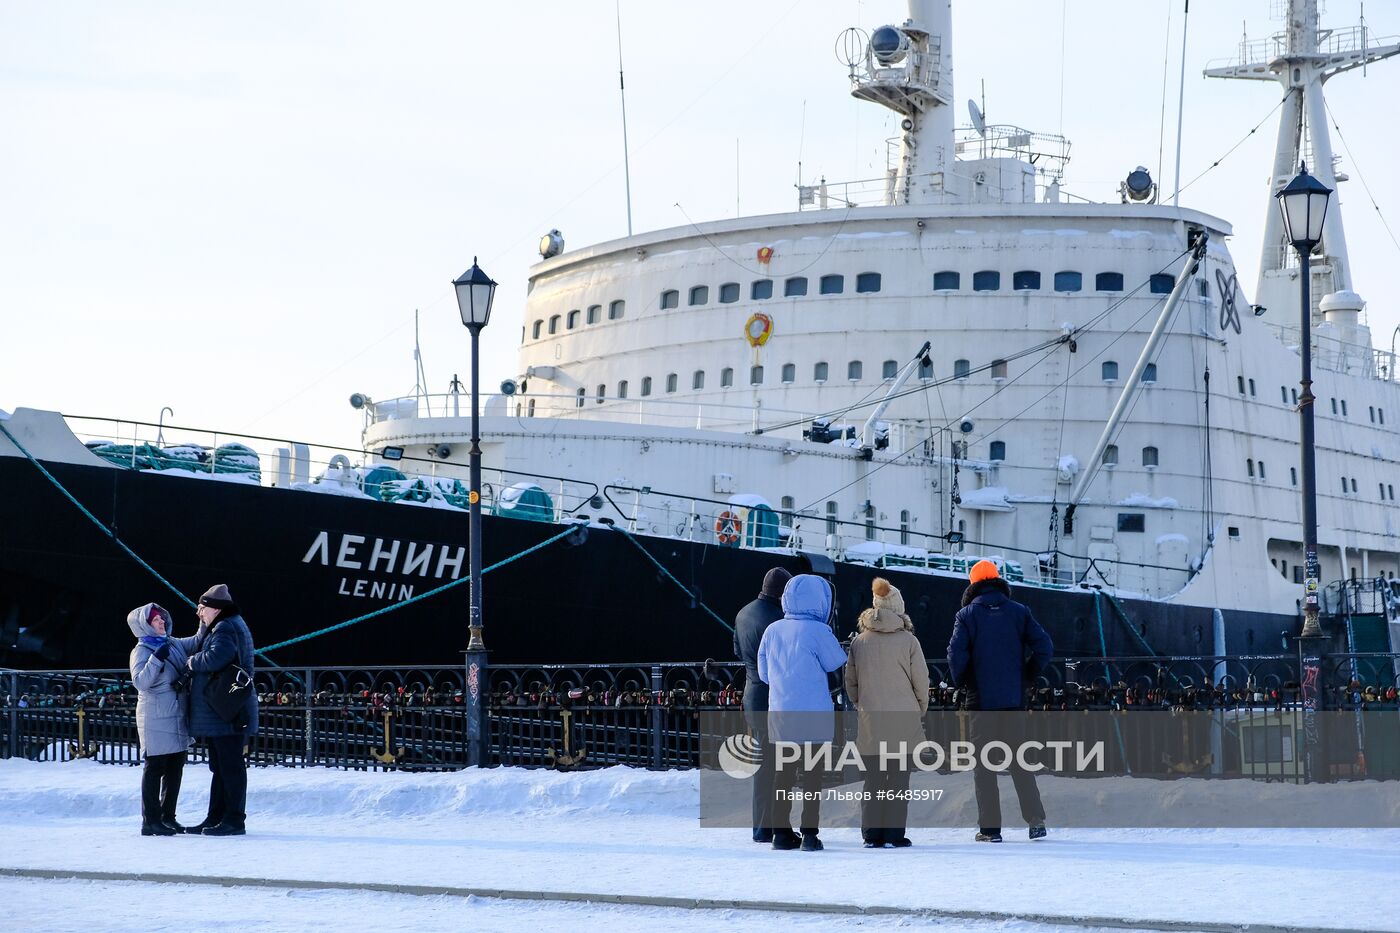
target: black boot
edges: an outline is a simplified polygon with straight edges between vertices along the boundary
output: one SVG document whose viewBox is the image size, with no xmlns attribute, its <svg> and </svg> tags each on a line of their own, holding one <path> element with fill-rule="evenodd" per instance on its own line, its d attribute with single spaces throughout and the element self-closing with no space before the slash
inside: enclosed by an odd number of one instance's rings
<svg viewBox="0 0 1400 933">
<path fill-rule="evenodd" d="M 143 823 L 141 829 L 141 835 L 146 836 L 174 836 L 177 832 L 161 823 Z"/>
<path fill-rule="evenodd" d="M 1047 834 L 1046 829 L 1044 825 L 1033 825 L 1029 827 L 1029 840 L 1036 840 L 1045 838 Z"/>
<path fill-rule="evenodd" d="M 240 836 L 246 834 L 244 827 L 239 825 L 224 822 L 214 826 L 206 828 L 202 831 L 202 835 L 207 836 Z"/>
<path fill-rule="evenodd" d="M 823 843 L 815 833 L 803 833 L 801 840 L 801 851 L 808 852 L 822 851 L 824 847 Z"/>
<path fill-rule="evenodd" d="M 173 831 L 178 834 L 183 834 L 189 832 L 188 828 L 179 823 L 173 817 L 161 819 L 162 824 Z"/>
<path fill-rule="evenodd" d="M 999 843 L 1003 842 L 1003 838 L 999 830 L 992 830 L 990 831 L 984 830 L 978 832 L 975 837 L 975 842 L 984 842 Z"/>
<path fill-rule="evenodd" d="M 793 850 L 798 848 L 801 844 L 801 840 L 797 834 L 790 829 L 779 829 L 774 832 L 771 845 L 774 850 Z"/>
</svg>

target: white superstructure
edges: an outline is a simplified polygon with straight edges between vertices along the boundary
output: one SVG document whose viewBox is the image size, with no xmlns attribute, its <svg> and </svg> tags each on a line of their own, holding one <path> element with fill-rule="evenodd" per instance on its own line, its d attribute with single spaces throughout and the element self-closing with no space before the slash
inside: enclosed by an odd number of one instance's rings
<svg viewBox="0 0 1400 933">
<path fill-rule="evenodd" d="M 843 38 L 854 95 L 900 112 L 904 129 L 886 178 L 802 190 L 812 209 L 646 233 L 552 256 L 533 268 L 523 322 L 518 393 L 489 399 L 482 431 L 486 463 L 506 486 L 536 475 L 542 491 L 647 534 L 826 552 L 836 558 L 952 570 L 968 555 L 998 555 L 1049 587 L 1089 579 L 1120 591 L 1195 605 L 1294 614 L 1301 592 L 1296 279 L 1270 197 L 1257 301 L 1248 301 L 1226 244 L 1230 225 L 1205 213 L 1157 204 L 1145 172 L 1133 173 L 1117 203 L 1066 202 L 1059 188 L 1067 143 L 1005 125 L 954 132 L 948 3 L 912 2 L 909 22 Z M 1314 272 L 1320 555 L 1323 581 L 1400 573 L 1394 486 L 1400 484 L 1400 397 L 1392 354 L 1374 351 L 1349 279 L 1340 210 L 1333 209 Z M 1270 196 L 1293 175 L 1301 156 L 1329 186 L 1336 181 L 1323 118 L 1322 81 L 1335 72 L 1396 53 L 1396 45 L 1353 45 L 1317 28 L 1315 0 L 1293 0 L 1288 33 L 1271 58 L 1210 73 L 1276 79 L 1299 90 L 1283 113 Z M 441 476 L 465 476 L 466 417 L 433 417 L 397 403 L 371 406 L 366 449 L 396 446 L 438 461 Z M 771 536 L 743 530 L 768 507 L 782 526 Z M 1195 271 L 1173 291 L 1196 246 Z M 1154 327 L 1162 337 L 1141 361 Z"/>
</svg>

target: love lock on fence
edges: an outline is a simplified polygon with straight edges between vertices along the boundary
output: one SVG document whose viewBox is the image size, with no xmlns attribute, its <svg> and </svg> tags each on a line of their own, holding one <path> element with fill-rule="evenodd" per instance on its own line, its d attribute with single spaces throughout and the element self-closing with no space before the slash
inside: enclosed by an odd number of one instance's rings
<svg viewBox="0 0 1400 933">
<path fill-rule="evenodd" d="M 394 714 L 391 710 L 386 710 L 383 715 L 384 744 L 382 748 L 371 748 L 373 758 L 385 764 L 392 764 L 405 754 L 405 749 L 401 746 L 390 752 L 392 746 L 391 735 L 391 720 Z"/>
</svg>

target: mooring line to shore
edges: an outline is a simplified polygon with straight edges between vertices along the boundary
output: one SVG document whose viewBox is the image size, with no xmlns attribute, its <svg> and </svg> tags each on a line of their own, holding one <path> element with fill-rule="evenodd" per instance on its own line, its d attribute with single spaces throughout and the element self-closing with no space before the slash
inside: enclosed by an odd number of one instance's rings
<svg viewBox="0 0 1400 933">
<path fill-rule="evenodd" d="M 822 902 L 710 898 L 434 885 L 400 884 L 385 882 L 328 881 L 135 872 L 0 867 L 0 877 L 58 881 L 129 882 L 139 883 L 390 894 L 421 897 L 470 897 L 512 901 L 569 903 L 586 905 L 647 907 L 699 911 L 742 911 L 848 916 L 882 916 L 944 921 L 1023 922 L 1077 927 L 1162 931 L 1166 933 L 1298 933 L 1303 930 L 1319 933 L 1370 933 L 1356 928 L 1176 920 L 1135 919 L 1028 911 L 985 911 Z"/>
</svg>

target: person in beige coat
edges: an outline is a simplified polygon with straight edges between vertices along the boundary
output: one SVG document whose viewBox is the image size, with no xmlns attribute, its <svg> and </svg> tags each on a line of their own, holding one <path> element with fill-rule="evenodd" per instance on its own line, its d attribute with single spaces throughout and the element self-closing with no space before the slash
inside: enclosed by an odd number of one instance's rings
<svg viewBox="0 0 1400 933">
<path fill-rule="evenodd" d="M 905 834 L 909 800 L 899 797 L 909 790 L 909 767 L 881 757 L 882 747 L 894 755 L 902 743 L 909 754 L 924 739 L 923 720 L 929 697 L 929 673 L 923 650 L 915 634 L 900 591 L 882 577 L 872 583 L 873 605 L 859 616 L 858 633 L 851 642 L 845 676 L 846 693 L 858 711 L 857 747 L 865 761 L 865 800 L 862 805 L 862 835 L 866 848 L 905 847 L 912 844 Z"/>
</svg>

